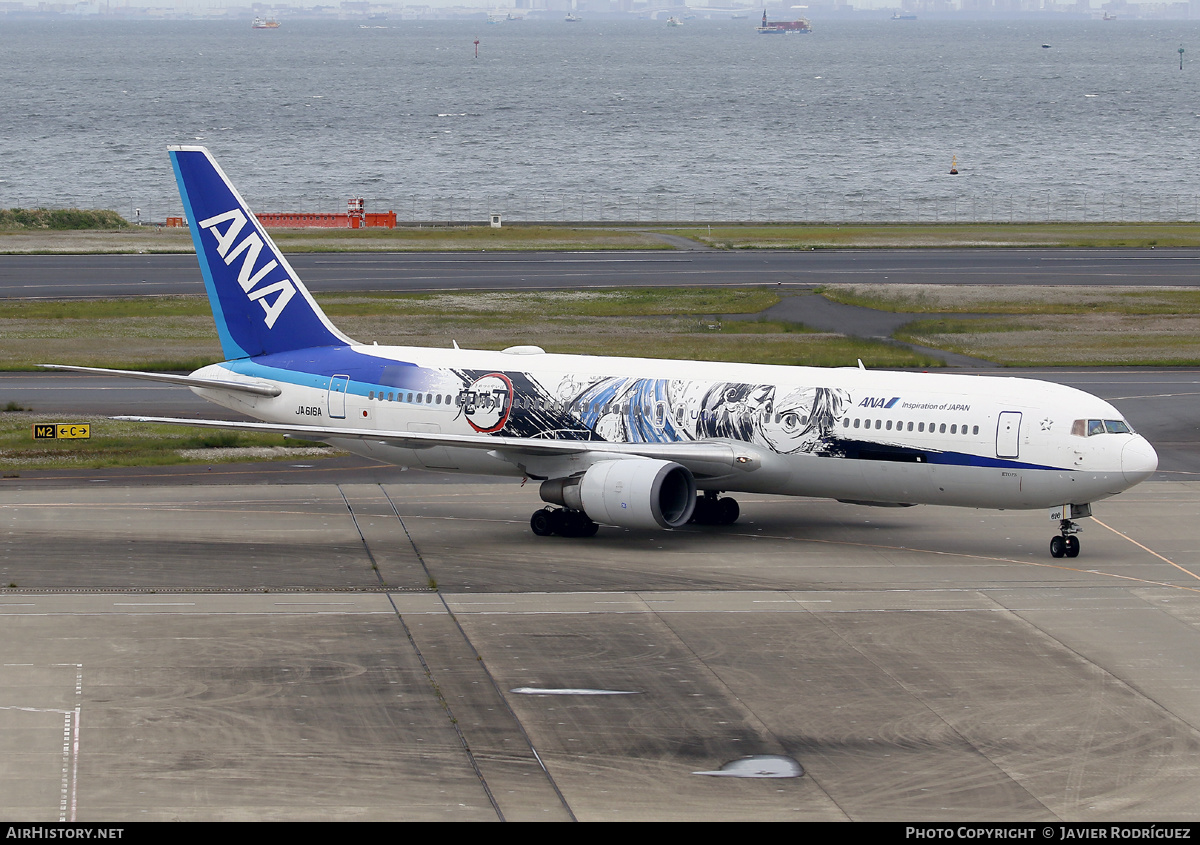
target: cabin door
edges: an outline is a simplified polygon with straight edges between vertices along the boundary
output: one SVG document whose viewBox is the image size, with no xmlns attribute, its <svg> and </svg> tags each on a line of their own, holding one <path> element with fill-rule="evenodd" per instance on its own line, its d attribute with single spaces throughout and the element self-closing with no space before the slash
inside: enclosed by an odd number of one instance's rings
<svg viewBox="0 0 1200 845">
<path fill-rule="evenodd" d="M 1001 458 L 1019 458 L 1019 436 L 1022 413 L 1013 411 L 1000 412 L 996 437 L 996 457 Z"/>
<path fill-rule="evenodd" d="M 344 419 L 346 415 L 346 396 L 349 379 L 349 375 L 333 375 L 330 381 L 327 398 L 327 407 L 329 418 Z"/>
</svg>

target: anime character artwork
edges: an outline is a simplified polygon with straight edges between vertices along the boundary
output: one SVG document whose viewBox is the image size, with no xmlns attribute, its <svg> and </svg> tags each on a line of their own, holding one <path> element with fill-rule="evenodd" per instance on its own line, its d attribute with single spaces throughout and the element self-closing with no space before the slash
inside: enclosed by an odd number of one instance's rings
<svg viewBox="0 0 1200 845">
<path fill-rule="evenodd" d="M 543 384 L 522 373 L 475 373 L 463 371 L 455 373 L 464 386 L 458 403 L 464 416 L 477 431 L 554 439 L 594 439 L 612 442 L 659 443 L 725 438 L 756 444 L 780 454 L 836 452 L 833 430 L 851 401 L 846 390 L 820 387 L 782 387 L 775 385 L 609 377 L 590 378 L 567 374 L 553 384 Z"/>
</svg>

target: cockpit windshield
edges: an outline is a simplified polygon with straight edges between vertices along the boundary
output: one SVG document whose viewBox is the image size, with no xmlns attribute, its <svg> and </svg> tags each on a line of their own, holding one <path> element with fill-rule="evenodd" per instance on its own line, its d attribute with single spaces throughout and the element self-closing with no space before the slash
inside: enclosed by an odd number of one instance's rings
<svg viewBox="0 0 1200 845">
<path fill-rule="evenodd" d="M 1132 434 L 1133 430 L 1124 419 L 1110 420 L 1091 419 L 1085 420 L 1075 420 L 1072 427 L 1072 434 L 1076 436 L 1092 436 L 1102 434 Z"/>
</svg>

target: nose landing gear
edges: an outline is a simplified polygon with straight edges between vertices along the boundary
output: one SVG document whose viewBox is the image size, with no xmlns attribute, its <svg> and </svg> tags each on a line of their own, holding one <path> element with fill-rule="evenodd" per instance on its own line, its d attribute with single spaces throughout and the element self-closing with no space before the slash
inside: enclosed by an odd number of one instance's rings
<svg viewBox="0 0 1200 845">
<path fill-rule="evenodd" d="M 1055 558 L 1076 558 L 1080 552 L 1080 543 L 1078 537 L 1074 535 L 1081 530 L 1077 524 L 1070 520 L 1063 519 L 1061 523 L 1061 534 L 1052 538 L 1050 545 L 1051 556 Z"/>
<path fill-rule="evenodd" d="M 1050 545 L 1050 551 L 1053 558 L 1076 558 L 1080 552 L 1080 543 L 1077 534 L 1081 531 L 1081 527 L 1073 520 L 1091 516 L 1091 509 L 1090 504 L 1068 504 L 1051 511 L 1051 520 L 1058 520 L 1060 534 L 1052 538 Z"/>
</svg>

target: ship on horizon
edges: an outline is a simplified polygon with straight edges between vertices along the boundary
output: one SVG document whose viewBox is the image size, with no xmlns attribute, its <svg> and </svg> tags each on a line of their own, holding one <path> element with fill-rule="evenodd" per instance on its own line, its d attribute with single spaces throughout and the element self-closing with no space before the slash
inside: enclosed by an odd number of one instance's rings
<svg viewBox="0 0 1200 845">
<path fill-rule="evenodd" d="M 810 23 L 807 19 L 799 18 L 793 21 L 769 21 L 764 8 L 761 25 L 755 29 L 760 34 L 806 34 L 812 32 Z"/>
</svg>

